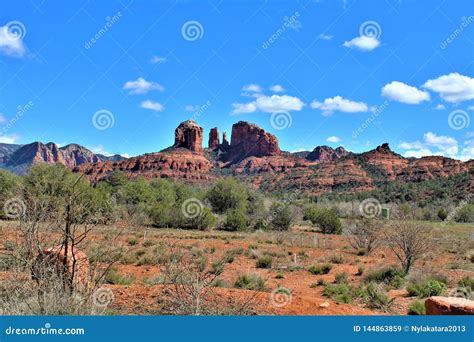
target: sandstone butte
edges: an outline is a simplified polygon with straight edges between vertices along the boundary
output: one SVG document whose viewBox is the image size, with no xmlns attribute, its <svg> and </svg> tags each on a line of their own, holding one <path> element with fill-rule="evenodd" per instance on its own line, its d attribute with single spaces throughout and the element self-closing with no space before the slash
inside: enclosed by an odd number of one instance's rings
<svg viewBox="0 0 474 342">
<path fill-rule="evenodd" d="M 233 124 L 230 144 L 224 131 L 221 144 L 217 126 L 209 131 L 208 148 L 203 148 L 203 129 L 191 119 L 182 123 L 176 128 L 174 145 L 160 152 L 147 154 L 122 160 L 94 161 L 87 162 L 74 167 L 74 171 L 85 174 L 94 184 L 105 177 L 114 170 L 121 170 L 131 179 L 141 176 L 150 179 L 157 177 L 162 178 L 178 179 L 190 183 L 205 183 L 221 177 L 220 169 L 226 169 L 228 174 L 244 178 L 261 190 L 298 189 L 306 193 L 316 194 L 333 191 L 338 188 L 346 188 L 350 191 L 362 191 L 374 189 L 376 183 L 398 180 L 409 182 L 416 182 L 454 175 L 474 170 L 474 160 L 466 162 L 438 156 L 416 158 L 405 158 L 391 150 L 388 144 L 383 144 L 368 152 L 357 154 L 346 151 L 342 146 L 335 149 L 328 146 L 318 146 L 313 151 L 300 153 L 290 153 L 281 150 L 277 138 L 256 125 L 243 121 Z M 465 185 L 468 191 L 474 191 L 474 180 Z"/>
</svg>

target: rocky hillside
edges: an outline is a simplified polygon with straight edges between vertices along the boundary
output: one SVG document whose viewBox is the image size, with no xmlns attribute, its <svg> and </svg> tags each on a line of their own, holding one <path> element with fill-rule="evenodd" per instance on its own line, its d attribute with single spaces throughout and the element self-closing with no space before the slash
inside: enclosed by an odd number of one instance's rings
<svg viewBox="0 0 474 342">
<path fill-rule="evenodd" d="M 70 144 L 60 148 L 55 144 L 50 142 L 46 144 L 39 142 L 32 142 L 34 143 L 23 145 L 19 145 L 1 144 L 0 149 L 0 167 L 5 168 L 17 174 L 22 174 L 26 172 L 34 165 L 41 163 L 60 163 L 71 169 L 79 165 L 86 163 L 93 163 L 110 160 L 120 160 L 124 158 L 118 155 L 106 156 L 100 154 L 96 154 L 84 147 L 76 144 Z"/>
<path fill-rule="evenodd" d="M 358 154 L 348 152 L 343 147 L 333 148 L 326 146 L 318 146 L 311 152 L 295 154 L 281 151 L 276 137 L 256 125 L 241 121 L 233 125 L 229 144 L 225 131 L 221 141 L 217 127 L 210 129 L 207 149 L 202 147 L 203 129 L 193 121 L 189 120 L 182 123 L 175 130 L 175 145 L 160 152 L 114 162 L 100 162 L 81 165 L 74 170 L 84 173 L 94 182 L 104 179 L 112 170 L 121 170 L 130 178 L 143 176 L 149 179 L 156 177 L 177 179 L 195 183 L 205 182 L 226 175 L 233 175 L 242 179 L 263 190 L 272 191 L 285 191 L 296 189 L 313 194 L 337 191 L 367 191 L 394 180 L 417 182 L 464 173 L 474 169 L 474 161 L 464 163 L 460 161 L 442 157 L 427 157 L 419 159 L 407 159 L 393 152 L 386 143 L 369 152 Z"/>
<path fill-rule="evenodd" d="M 226 175 L 232 175 L 252 184 L 256 188 L 268 191 L 290 191 L 294 188 L 312 195 L 337 191 L 344 192 L 365 191 L 372 190 L 393 181 L 420 182 L 474 171 L 474 161 L 464 162 L 438 156 L 419 158 L 405 158 L 391 150 L 388 144 L 383 144 L 373 150 L 358 154 L 349 152 L 342 147 L 317 146 L 313 151 L 294 153 L 281 151 L 276 137 L 256 125 L 241 121 L 233 125 L 230 144 L 224 131 L 221 141 L 218 127 L 211 128 L 208 139 L 208 148 L 203 148 L 204 133 L 203 128 L 191 119 L 182 123 L 175 129 L 175 144 L 163 151 L 126 159 L 97 155 L 81 146 L 73 144 L 59 148 L 54 143 L 44 144 L 38 142 L 22 146 L 0 146 L 0 160 L 3 160 L 3 166 L 20 173 L 37 163 L 61 163 L 77 172 L 84 173 L 94 184 L 105 178 L 113 171 L 120 170 L 130 178 L 142 176 L 148 179 L 157 178 L 170 178 L 192 183 L 201 184 Z"/>
</svg>

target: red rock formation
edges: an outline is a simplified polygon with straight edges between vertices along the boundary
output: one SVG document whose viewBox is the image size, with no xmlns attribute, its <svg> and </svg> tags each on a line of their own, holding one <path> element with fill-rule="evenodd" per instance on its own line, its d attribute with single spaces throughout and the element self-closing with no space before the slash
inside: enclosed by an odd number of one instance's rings
<svg viewBox="0 0 474 342">
<path fill-rule="evenodd" d="M 75 286 L 88 287 L 90 280 L 90 271 L 89 262 L 86 254 L 79 250 L 72 251 L 70 246 L 68 246 L 67 259 L 63 244 L 51 248 L 45 249 L 39 252 L 32 265 L 32 278 L 40 284 L 48 280 L 48 275 L 51 276 L 50 272 L 53 271 L 59 276 L 73 278 L 73 285 Z"/>
<path fill-rule="evenodd" d="M 348 155 L 350 153 L 342 147 L 342 146 L 335 149 L 332 148 L 328 146 L 317 146 L 312 152 L 307 155 L 306 159 L 313 161 L 327 162 L 330 161 L 335 160 Z"/>
<path fill-rule="evenodd" d="M 188 120 L 183 122 L 176 128 L 175 133 L 175 142 L 174 147 L 183 147 L 195 152 L 202 152 L 203 129 L 192 120 Z"/>
<path fill-rule="evenodd" d="M 426 315 L 474 315 L 474 301 L 465 299 L 466 298 L 444 297 L 437 296 L 426 299 L 425 303 Z"/>
<path fill-rule="evenodd" d="M 147 179 L 158 178 L 168 178 L 185 181 L 191 183 L 205 182 L 214 178 L 210 173 L 213 164 L 203 156 L 184 149 L 179 149 L 166 152 L 147 154 L 142 156 L 130 158 L 120 161 L 115 161 L 103 162 L 91 164 L 83 164 L 73 170 L 85 174 L 93 184 L 100 180 L 106 178 L 108 174 L 114 170 L 118 170 L 122 171 L 131 179 L 141 176 Z"/>
<path fill-rule="evenodd" d="M 225 147 L 229 146 L 229 142 L 228 141 L 226 132 L 223 133 L 223 138 L 222 145 Z"/>
<path fill-rule="evenodd" d="M 241 159 L 252 156 L 258 157 L 279 155 L 280 151 L 277 138 L 273 135 L 264 131 L 264 130 L 257 126 L 244 121 L 241 121 L 233 125 L 231 139 L 232 156 Z"/>
<path fill-rule="evenodd" d="M 209 149 L 214 150 L 220 145 L 218 128 L 217 127 L 210 129 L 209 140 L 208 145 Z"/>
</svg>

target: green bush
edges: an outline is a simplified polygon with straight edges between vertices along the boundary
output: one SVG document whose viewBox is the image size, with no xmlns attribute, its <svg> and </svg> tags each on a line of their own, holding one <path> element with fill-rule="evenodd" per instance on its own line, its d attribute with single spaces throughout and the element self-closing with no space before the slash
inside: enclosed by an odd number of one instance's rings
<svg viewBox="0 0 474 342">
<path fill-rule="evenodd" d="M 459 280 L 458 285 L 459 287 L 468 288 L 474 291 L 474 278 L 468 277 L 470 276 L 466 276 Z"/>
<path fill-rule="evenodd" d="M 272 258 L 270 257 L 262 257 L 257 260 L 256 265 L 257 268 L 267 269 L 272 267 Z"/>
<path fill-rule="evenodd" d="M 326 284 L 323 293 L 323 295 L 334 300 L 339 303 L 343 303 L 348 304 L 352 303 L 354 298 L 359 298 L 364 295 L 364 291 L 360 288 L 356 288 L 351 285 L 345 284 Z"/>
<path fill-rule="evenodd" d="M 437 280 L 432 279 L 428 279 L 420 283 L 410 283 L 407 287 L 407 291 L 410 296 L 417 296 L 423 298 L 440 295 L 444 292 L 446 288 L 445 284 Z"/>
<path fill-rule="evenodd" d="M 387 294 L 381 286 L 371 283 L 366 287 L 365 292 L 365 300 L 369 308 L 374 309 L 382 310 L 386 311 L 390 307 L 394 300 L 390 300 Z"/>
<path fill-rule="evenodd" d="M 234 287 L 243 289 L 260 291 L 264 291 L 266 288 L 265 284 L 265 280 L 259 276 L 254 274 L 245 274 L 238 276 L 238 277 L 234 283 Z"/>
<path fill-rule="evenodd" d="M 408 315 L 425 315 L 426 313 L 425 305 L 423 301 L 418 300 L 414 300 L 410 305 L 408 311 Z"/>
<path fill-rule="evenodd" d="M 364 280 L 368 283 L 374 282 L 377 283 L 384 283 L 393 287 L 398 288 L 402 285 L 403 281 L 403 276 L 404 276 L 403 272 L 398 268 L 392 266 L 389 266 L 378 269 L 369 270 L 366 274 Z"/>
<path fill-rule="evenodd" d="M 442 221 L 446 220 L 448 216 L 448 213 L 446 209 L 444 208 L 439 208 L 438 212 L 437 213 L 438 218 Z"/>
<path fill-rule="evenodd" d="M 223 225 L 223 229 L 225 230 L 232 231 L 242 231 L 246 229 L 248 224 L 246 215 L 243 209 L 239 208 L 235 208 L 237 209 L 231 209 L 227 211 L 225 221 Z"/>
<path fill-rule="evenodd" d="M 290 229 L 294 218 L 293 214 L 289 205 L 283 203 L 275 202 L 270 208 L 271 221 L 270 222 L 270 228 L 273 230 L 282 231 L 286 231 Z"/>
<path fill-rule="evenodd" d="M 463 206 L 462 206 L 457 212 L 455 220 L 457 221 L 455 222 L 466 223 L 473 223 L 474 221 L 474 204 L 467 204 Z"/>
<path fill-rule="evenodd" d="M 316 275 L 320 275 L 327 274 L 331 271 L 332 267 L 332 265 L 328 264 L 321 264 L 317 265 L 313 265 L 308 268 L 308 270 L 311 274 Z"/>
<path fill-rule="evenodd" d="M 248 191 L 246 187 L 233 178 L 225 178 L 227 179 L 220 180 L 215 183 L 207 193 L 206 197 L 211 204 L 213 210 L 218 213 L 223 213 L 230 209 L 245 208 L 246 210 L 246 201 L 248 198 Z"/>
<path fill-rule="evenodd" d="M 340 220 L 335 209 L 328 209 L 316 207 L 310 207 L 305 209 L 304 216 L 304 220 L 309 220 L 315 225 L 319 226 L 322 232 L 326 234 L 342 234 L 342 225 Z"/>
<path fill-rule="evenodd" d="M 348 278 L 347 273 L 343 272 L 339 273 L 337 273 L 335 277 L 335 281 L 333 281 L 337 284 L 346 284 L 348 282 Z"/>
</svg>

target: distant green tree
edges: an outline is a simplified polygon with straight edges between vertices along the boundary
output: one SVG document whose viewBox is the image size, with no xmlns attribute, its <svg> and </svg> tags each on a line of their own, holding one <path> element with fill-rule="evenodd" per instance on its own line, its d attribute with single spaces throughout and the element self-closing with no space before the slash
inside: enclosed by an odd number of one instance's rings
<svg viewBox="0 0 474 342">
<path fill-rule="evenodd" d="M 234 179 L 232 178 L 225 178 L 227 179 L 220 180 L 215 183 L 207 193 L 207 198 L 211 205 L 213 210 L 218 213 L 224 213 L 229 209 L 233 209 L 243 207 L 245 208 L 248 197 L 248 192 L 246 187 Z"/>
<path fill-rule="evenodd" d="M 334 209 L 329 209 L 312 206 L 309 207 L 304 210 L 304 219 L 309 220 L 315 225 L 319 226 L 322 232 L 326 234 L 342 234 L 342 226 L 341 222 Z"/>
<path fill-rule="evenodd" d="M 287 204 L 279 202 L 276 202 L 271 205 L 270 210 L 271 219 L 270 224 L 270 228 L 273 230 L 282 231 L 286 231 L 290 229 L 292 224 L 294 220 L 294 216 L 290 206 Z"/>
<path fill-rule="evenodd" d="M 242 231 L 246 229 L 248 224 L 248 221 L 245 213 L 241 208 L 238 208 L 234 209 L 229 209 L 226 213 L 225 221 L 223 225 L 224 230 L 235 231 Z"/>
</svg>

